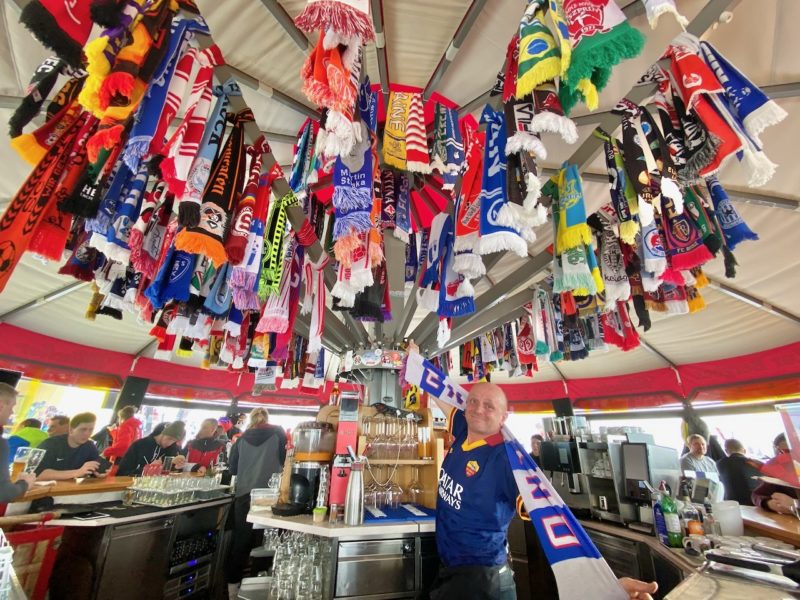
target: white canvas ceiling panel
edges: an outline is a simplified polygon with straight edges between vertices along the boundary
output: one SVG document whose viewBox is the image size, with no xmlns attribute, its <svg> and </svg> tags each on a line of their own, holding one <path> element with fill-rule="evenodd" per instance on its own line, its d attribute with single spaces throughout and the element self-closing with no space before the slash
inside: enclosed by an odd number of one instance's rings
<svg viewBox="0 0 800 600">
<path fill-rule="evenodd" d="M 0 297 L 0 315 L 35 300 L 51 292 L 58 290 L 75 281 L 74 279 L 58 275 L 59 265 L 52 263 L 45 264 L 31 255 L 26 253 L 18 265 Z"/>
<path fill-rule="evenodd" d="M 384 24 L 388 54 L 388 71 L 392 83 L 421 87 L 425 86 L 451 40 L 468 4 L 463 0 L 437 0 L 433 2 L 413 2 L 393 0 L 384 0 L 383 5 Z"/>
<path fill-rule="evenodd" d="M 754 308 L 750 305 L 705 287 L 701 292 L 708 307 L 704 310 L 693 314 L 664 317 L 652 312 L 653 324 L 651 330 L 643 336 L 650 344 L 675 364 L 682 364 L 720 359 L 757 352 L 800 340 L 800 325 L 785 320 Z"/>
<path fill-rule="evenodd" d="M 274 87 L 304 102 L 300 89 L 300 70 L 307 53 L 301 50 L 282 28 L 261 2 L 251 0 L 219 2 L 215 0 L 200 0 L 197 4 L 208 23 L 214 40 L 221 49 L 227 62 L 270 86 Z"/>
<path fill-rule="evenodd" d="M 0 88 L 5 93 L 16 94 L 25 88 L 33 72 L 44 59 L 53 54 L 37 42 L 31 35 L 19 22 L 20 10 L 13 1 L 3 2 L 3 31 L 0 51 L 3 57 L 0 61 Z"/>
<path fill-rule="evenodd" d="M 517 29 L 520 16 L 524 7 L 515 0 L 494 0 L 487 3 L 479 15 L 471 31 L 461 46 L 455 59 L 446 73 L 439 82 L 438 91 L 458 104 L 463 105 L 484 93 L 494 85 L 496 75 L 504 63 L 507 45 Z"/>
<path fill-rule="evenodd" d="M 737 210 L 753 231 L 760 234 L 760 240 L 743 242 L 737 246 L 734 253 L 739 264 L 735 279 L 726 279 L 724 275 L 724 262 L 720 259 L 715 260 L 704 267 L 705 272 L 716 280 L 761 299 L 767 300 L 775 306 L 798 313 L 797 290 L 797 261 L 793 258 L 797 252 L 798 231 L 800 230 L 800 213 L 782 209 L 751 205 L 736 204 Z"/>
</svg>

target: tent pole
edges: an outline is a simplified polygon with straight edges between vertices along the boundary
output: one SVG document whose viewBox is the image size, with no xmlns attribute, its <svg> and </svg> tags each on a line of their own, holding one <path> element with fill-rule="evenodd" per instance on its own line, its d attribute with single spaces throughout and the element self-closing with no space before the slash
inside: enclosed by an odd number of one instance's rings
<svg viewBox="0 0 800 600">
<path fill-rule="evenodd" d="M 72 293 L 89 285 L 89 282 L 81 281 L 75 281 L 63 287 L 48 293 L 36 299 L 8 311 L 0 315 L 0 322 L 7 322 L 20 315 L 50 303 Z"/>
<path fill-rule="evenodd" d="M 309 42 L 305 35 L 295 24 L 291 17 L 277 0 L 261 0 L 262 3 L 273 16 L 280 25 L 302 52 L 307 52 L 310 46 Z"/>
<path fill-rule="evenodd" d="M 800 316 L 786 310 L 777 307 L 748 293 L 710 277 L 708 277 L 709 281 L 709 287 L 723 294 L 775 316 L 789 321 L 795 324 L 800 324 Z"/>
</svg>

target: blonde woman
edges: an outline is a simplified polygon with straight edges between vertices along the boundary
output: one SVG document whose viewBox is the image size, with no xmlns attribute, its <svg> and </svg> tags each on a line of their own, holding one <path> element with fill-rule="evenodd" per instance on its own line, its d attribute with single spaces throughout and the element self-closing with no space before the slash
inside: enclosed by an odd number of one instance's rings
<svg viewBox="0 0 800 600">
<path fill-rule="evenodd" d="M 233 444 L 230 455 L 230 474 L 237 476 L 235 491 L 235 501 L 231 512 L 232 540 L 226 567 L 226 576 L 230 598 L 236 598 L 243 573 L 251 549 L 259 545 L 260 541 L 253 533 L 253 526 L 246 519 L 250 506 L 250 491 L 255 488 L 266 487 L 272 474 L 282 471 L 286 453 L 286 434 L 281 427 L 269 424 L 269 415 L 265 408 L 256 408 L 250 413 L 247 431 Z"/>
</svg>

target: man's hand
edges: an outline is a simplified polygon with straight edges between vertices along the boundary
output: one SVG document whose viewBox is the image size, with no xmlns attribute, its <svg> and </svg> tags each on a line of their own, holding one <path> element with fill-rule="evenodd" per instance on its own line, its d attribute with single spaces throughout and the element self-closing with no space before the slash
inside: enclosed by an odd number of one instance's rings
<svg viewBox="0 0 800 600">
<path fill-rule="evenodd" d="M 23 473 L 18 474 L 17 481 L 23 481 L 27 484 L 27 489 L 30 490 L 36 480 L 36 475 L 29 473 Z"/>
<path fill-rule="evenodd" d="M 197 472 L 200 476 L 204 476 L 206 473 L 206 467 L 202 466 L 200 466 L 197 471 Z"/>
<path fill-rule="evenodd" d="M 767 504 L 768 507 L 775 512 L 781 514 L 792 514 L 795 501 L 792 497 L 782 493 L 777 492 L 772 494 Z"/>
<path fill-rule="evenodd" d="M 86 461 L 77 471 L 77 477 L 84 477 L 98 470 L 100 466 L 99 461 Z"/>
<path fill-rule="evenodd" d="M 180 469 L 184 466 L 186 462 L 186 458 L 185 457 L 181 455 L 176 455 L 173 459 L 172 463 L 173 467 Z"/>
<path fill-rule="evenodd" d="M 658 586 L 656 582 L 651 582 L 649 583 L 625 577 L 618 580 L 631 599 L 644 600 L 653 600 L 651 595 L 657 591 Z"/>
</svg>

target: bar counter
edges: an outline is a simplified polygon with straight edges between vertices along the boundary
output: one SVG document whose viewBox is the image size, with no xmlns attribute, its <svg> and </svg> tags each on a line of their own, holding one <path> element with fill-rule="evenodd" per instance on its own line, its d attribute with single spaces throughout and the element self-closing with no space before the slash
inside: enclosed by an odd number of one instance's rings
<svg viewBox="0 0 800 600">
<path fill-rule="evenodd" d="M 15 502 L 30 501 L 40 498 L 50 496 L 54 497 L 100 493 L 117 492 L 123 491 L 133 483 L 133 477 L 115 477 L 108 478 L 85 478 L 80 481 L 74 480 L 58 481 L 50 485 L 44 486 L 36 485 L 22 496 L 16 499 Z"/>
<path fill-rule="evenodd" d="M 782 515 L 758 507 L 742 506 L 741 510 L 746 535 L 765 536 L 791 544 L 796 547 L 800 547 L 800 520 L 792 515 Z"/>
</svg>

